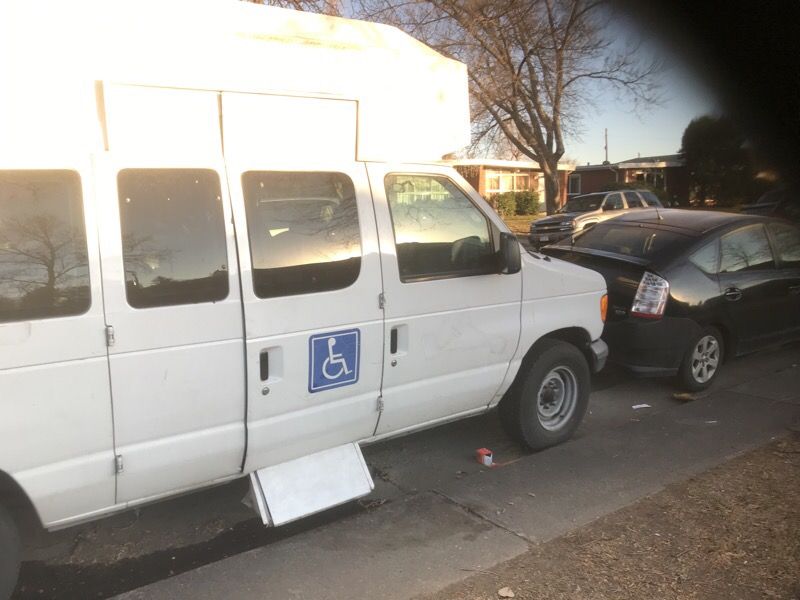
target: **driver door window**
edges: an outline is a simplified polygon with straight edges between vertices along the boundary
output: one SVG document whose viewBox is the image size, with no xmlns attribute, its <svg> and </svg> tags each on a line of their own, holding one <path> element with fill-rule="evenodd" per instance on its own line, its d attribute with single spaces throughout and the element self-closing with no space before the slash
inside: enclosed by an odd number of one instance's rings
<svg viewBox="0 0 800 600">
<path fill-rule="evenodd" d="M 403 283 L 425 280 L 495 273 L 497 268 L 492 240 L 487 219 L 457 187 L 452 181 L 442 176 L 403 174 L 390 174 L 385 180 L 387 198 L 392 219 L 400 278 Z"/>
</svg>

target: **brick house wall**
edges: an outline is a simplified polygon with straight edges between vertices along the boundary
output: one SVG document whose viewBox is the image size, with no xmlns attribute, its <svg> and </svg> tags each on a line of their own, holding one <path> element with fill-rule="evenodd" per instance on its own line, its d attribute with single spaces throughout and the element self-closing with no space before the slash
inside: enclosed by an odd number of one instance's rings
<svg viewBox="0 0 800 600">
<path fill-rule="evenodd" d="M 618 174 L 616 170 L 608 167 L 596 169 L 578 169 L 572 175 L 580 177 L 580 194 L 592 193 L 602 191 L 608 185 L 617 181 Z"/>
</svg>

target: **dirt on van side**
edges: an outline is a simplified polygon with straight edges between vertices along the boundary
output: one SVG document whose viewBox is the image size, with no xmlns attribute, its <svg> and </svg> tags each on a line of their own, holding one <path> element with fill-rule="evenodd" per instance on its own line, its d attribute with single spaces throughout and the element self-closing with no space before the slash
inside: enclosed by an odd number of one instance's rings
<svg viewBox="0 0 800 600">
<path fill-rule="evenodd" d="M 749 453 L 687 481 L 669 486 L 663 491 L 554 540 L 533 548 L 530 552 L 424 598 L 431 600 L 480 600 L 506 598 L 545 600 L 700 599 L 742 599 L 769 598 L 800 599 L 800 433 L 794 432 L 786 438 Z"/>
</svg>

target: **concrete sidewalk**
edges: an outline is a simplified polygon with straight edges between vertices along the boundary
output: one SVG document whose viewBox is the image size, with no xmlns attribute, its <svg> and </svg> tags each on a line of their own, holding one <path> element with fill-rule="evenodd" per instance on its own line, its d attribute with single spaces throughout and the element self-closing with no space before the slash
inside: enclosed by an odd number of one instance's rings
<svg viewBox="0 0 800 600">
<path fill-rule="evenodd" d="M 509 465 L 432 487 L 432 491 L 406 496 L 385 505 L 272 544 L 213 563 L 119 596 L 124 599 L 193 598 L 294 598 L 335 599 L 359 596 L 404 599 L 440 588 L 525 552 L 531 545 L 549 540 L 679 481 L 765 443 L 800 422 L 800 368 L 793 366 L 715 392 L 702 399 L 671 407 L 639 422 L 631 421 L 597 435 L 589 435 L 545 451 L 523 457 Z M 611 389 L 591 396 L 594 403 L 597 395 L 616 393 Z"/>
</svg>

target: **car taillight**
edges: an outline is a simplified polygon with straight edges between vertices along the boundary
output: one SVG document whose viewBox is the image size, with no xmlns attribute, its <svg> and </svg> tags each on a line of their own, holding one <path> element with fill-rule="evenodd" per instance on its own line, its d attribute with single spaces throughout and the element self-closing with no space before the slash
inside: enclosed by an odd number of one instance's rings
<svg viewBox="0 0 800 600">
<path fill-rule="evenodd" d="M 649 272 L 645 272 L 639 284 L 631 309 L 631 315 L 646 318 L 659 318 L 663 315 L 669 295 L 669 282 L 661 277 Z"/>
</svg>

